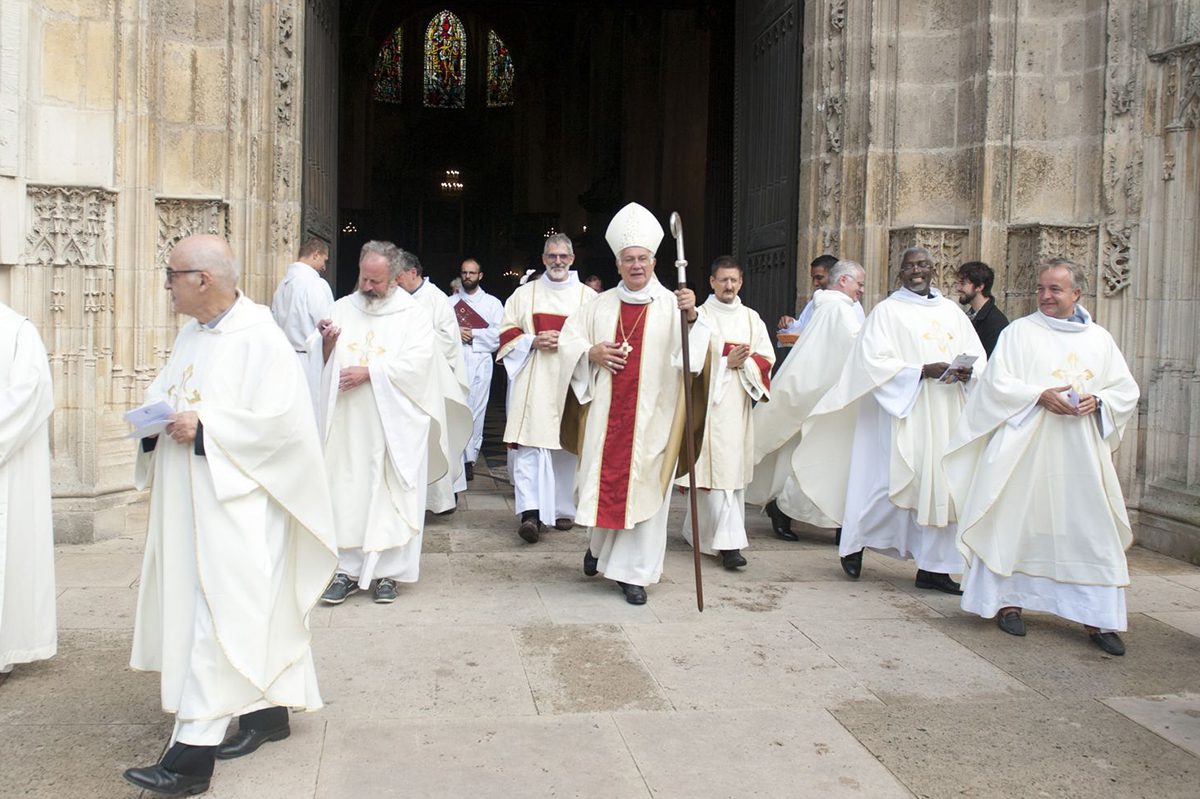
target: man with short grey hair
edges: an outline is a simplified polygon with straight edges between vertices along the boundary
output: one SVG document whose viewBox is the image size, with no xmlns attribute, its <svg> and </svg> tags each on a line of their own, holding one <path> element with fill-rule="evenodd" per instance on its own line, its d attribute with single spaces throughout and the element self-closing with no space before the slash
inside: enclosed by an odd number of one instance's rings
<svg viewBox="0 0 1200 799">
<path fill-rule="evenodd" d="M 1134 541 L 1112 455 L 1136 409 L 1140 391 L 1110 334 L 1095 323 L 1079 301 L 1087 275 L 1077 263 L 1056 258 L 1039 267 L 1037 277 L 1038 310 L 1006 327 L 976 388 L 972 391 L 948 447 L 945 467 L 959 515 L 959 549 L 972 566 L 964 582 L 963 609 L 985 618 L 995 617 L 1001 630 L 1017 637 L 1027 634 L 1022 609 L 1047 612 L 1083 624 L 1093 642 L 1109 655 L 1123 655 L 1126 649 L 1117 632 L 1127 629 L 1125 590 L 1129 580 L 1125 551 Z"/>
<path fill-rule="evenodd" d="M 434 325 L 426 310 L 397 285 L 416 259 L 389 242 L 371 241 L 361 248 L 358 291 L 335 302 L 329 317 L 318 324 L 325 364 L 321 386 L 320 419 L 337 532 L 338 570 L 321 598 L 326 604 L 340 604 L 351 595 L 374 584 L 373 601 L 384 605 L 398 599 L 397 584 L 417 582 L 428 484 L 444 476 L 460 458 L 461 442 L 452 447 L 447 434 L 446 387 L 458 388 L 430 333 Z M 469 429 L 469 411 L 462 402 L 459 409 Z"/>
<path fill-rule="evenodd" d="M 862 327 L 862 320 L 856 309 L 865 289 L 866 273 L 860 263 L 840 259 L 829 271 L 828 289 L 818 289 L 813 298 L 814 311 L 809 322 L 773 379 L 771 403 L 757 405 L 753 411 L 755 427 L 754 479 L 747 491 L 747 500 L 764 507 L 770 517 L 775 535 L 784 540 L 795 541 L 799 538 L 791 528 L 791 521 L 795 519 L 816 527 L 838 528 L 841 521 L 830 519 L 806 497 L 793 466 L 794 454 L 801 441 L 802 425 L 818 401 L 836 381 Z M 844 435 L 840 446 L 849 451 L 851 435 Z"/>
<path fill-rule="evenodd" d="M 151 484 L 149 520 L 131 657 L 133 669 L 161 672 L 161 706 L 176 716 L 170 746 L 157 765 L 126 770 L 125 779 L 142 789 L 169 796 L 193 795 L 208 789 L 216 758 L 236 758 L 290 735 L 288 708 L 314 710 L 322 707 L 311 652 L 308 616 L 336 563 L 332 513 L 317 431 L 303 373 L 290 344 L 266 308 L 250 301 L 237 290 L 238 269 L 229 245 L 217 236 L 184 237 L 169 255 L 166 284 L 175 311 L 193 319 L 182 327 L 165 366 L 147 391 L 147 406 L 168 405 L 172 410 L 161 433 L 142 438 L 135 476 L 139 489 Z M 239 716 L 239 731 L 221 742 L 234 715 Z"/>
</svg>

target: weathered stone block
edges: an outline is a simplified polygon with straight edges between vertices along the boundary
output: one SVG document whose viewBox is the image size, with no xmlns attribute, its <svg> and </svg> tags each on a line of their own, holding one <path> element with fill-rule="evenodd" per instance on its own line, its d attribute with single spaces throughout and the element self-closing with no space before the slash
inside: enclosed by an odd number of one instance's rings
<svg viewBox="0 0 1200 799">
<path fill-rule="evenodd" d="M 115 105 L 114 86 L 114 35 L 112 20 L 104 20 L 86 23 L 86 73 L 85 96 L 86 105 L 92 107 L 111 108 Z"/>
<path fill-rule="evenodd" d="M 43 27 L 41 48 L 42 62 L 42 94 L 47 97 L 70 102 L 78 101 L 83 75 L 83 67 L 80 56 L 80 26 L 75 22 L 53 19 L 46 21 Z"/>
<path fill-rule="evenodd" d="M 194 48 L 186 44 L 172 41 L 163 42 L 160 65 L 161 75 L 161 92 L 157 108 L 162 119 L 172 122 L 187 123 L 192 122 L 193 104 L 193 78 Z"/>
<path fill-rule="evenodd" d="M 1012 175 L 1013 197 L 1013 219 L 1045 219 L 1055 221 L 1065 221 L 1076 215 L 1076 151 L 1074 147 L 1062 147 L 1058 143 L 1038 144 L 1026 142 L 1020 144 L 1013 155 Z"/>
<path fill-rule="evenodd" d="M 75 185 L 112 185 L 114 162 L 113 111 L 89 111 L 51 106 L 39 106 L 34 113 L 31 179 L 41 182 Z"/>
<path fill-rule="evenodd" d="M 195 0 L 195 28 L 197 41 L 208 41 L 224 38 L 226 31 L 228 10 L 230 5 L 226 0 Z"/>
<path fill-rule="evenodd" d="M 933 84 L 952 84 L 960 81 L 959 54 L 960 35 L 954 32 L 939 34 L 928 33 L 899 38 L 898 46 L 897 82 L 902 85 L 906 84 L 926 86 Z"/>
<path fill-rule="evenodd" d="M 228 115 L 227 76 L 224 48 L 204 48 L 195 48 L 194 55 L 194 79 L 193 83 L 194 101 L 194 121 L 201 125 L 218 125 L 225 129 Z"/>
<path fill-rule="evenodd" d="M 227 155 L 227 132 L 200 130 L 195 132 L 195 157 L 194 178 L 198 193 L 209 195 L 218 195 L 223 194 Z"/>
<path fill-rule="evenodd" d="M 911 85 L 897 87 L 897 108 L 906 109 L 896 122 L 896 147 L 901 150 L 921 150 L 953 147 L 958 137 L 957 115 L 958 89 L 953 83 L 934 87 Z"/>
<path fill-rule="evenodd" d="M 934 153 L 898 153 L 896 159 L 897 183 L 896 206 L 896 222 L 902 224 L 909 224 L 932 220 L 952 222 L 968 218 L 974 191 L 969 153 L 964 152 L 943 151 Z"/>
<path fill-rule="evenodd" d="M 152 5 L 152 12 L 155 19 L 160 22 L 163 30 L 166 35 L 189 39 L 193 37 L 196 25 L 196 17 L 195 0 L 159 0 Z"/>
<path fill-rule="evenodd" d="M 70 15 L 79 18 L 111 18 L 115 12 L 115 0 L 42 0 L 38 5 L 49 11 Z"/>
<path fill-rule="evenodd" d="M 195 177 L 195 135 L 193 130 L 188 128 L 176 128 L 163 132 L 161 139 L 162 143 L 160 153 L 162 189 L 164 193 L 184 195 L 197 193 Z"/>
</svg>

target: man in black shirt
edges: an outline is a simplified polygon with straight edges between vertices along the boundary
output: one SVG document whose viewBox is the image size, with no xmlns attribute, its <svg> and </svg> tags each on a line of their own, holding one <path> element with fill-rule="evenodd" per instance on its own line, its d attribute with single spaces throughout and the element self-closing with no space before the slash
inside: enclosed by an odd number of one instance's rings
<svg viewBox="0 0 1200 799">
<path fill-rule="evenodd" d="M 987 264 L 979 261 L 972 261 L 964 264 L 958 269 L 956 289 L 959 294 L 959 302 L 966 307 L 966 312 L 974 327 L 981 341 L 986 353 L 990 357 L 1001 331 L 1008 325 L 1009 321 L 996 305 L 991 293 L 995 273 Z"/>
</svg>

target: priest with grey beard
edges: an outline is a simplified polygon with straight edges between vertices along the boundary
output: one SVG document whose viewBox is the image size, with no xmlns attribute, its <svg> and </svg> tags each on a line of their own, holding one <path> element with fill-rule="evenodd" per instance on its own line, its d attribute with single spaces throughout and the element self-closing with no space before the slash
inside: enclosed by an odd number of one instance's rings
<svg viewBox="0 0 1200 799">
<path fill-rule="evenodd" d="M 448 364 L 434 350 L 432 317 L 398 282 L 407 254 L 389 242 L 371 241 L 364 245 L 360 256 L 358 291 L 337 301 L 318 327 L 325 361 L 319 395 L 319 415 L 333 504 L 339 556 L 338 570 L 321 598 L 326 604 L 339 604 L 361 589 L 372 589 L 375 603 L 386 604 L 398 599 L 398 584 L 417 581 L 428 485 L 444 476 L 462 452 L 448 443 L 445 387 L 457 384 Z M 461 405 L 469 429 L 469 409 Z"/>
</svg>

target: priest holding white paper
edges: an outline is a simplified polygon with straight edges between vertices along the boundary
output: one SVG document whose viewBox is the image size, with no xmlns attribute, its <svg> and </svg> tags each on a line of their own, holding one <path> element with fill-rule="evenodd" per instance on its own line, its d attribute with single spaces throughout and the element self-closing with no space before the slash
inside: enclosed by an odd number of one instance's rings
<svg viewBox="0 0 1200 799">
<path fill-rule="evenodd" d="M 499 335 L 504 308 L 498 299 L 480 287 L 483 274 L 480 264 L 475 259 L 467 258 L 461 265 L 460 288 L 449 296 L 448 301 L 457 319 L 465 368 L 469 377 L 468 403 L 471 409 L 473 424 L 472 432 L 464 451 L 464 477 L 467 482 L 473 480 L 474 468 L 482 443 L 484 421 L 489 399 L 493 370 L 493 360 L 499 345 Z"/>
<path fill-rule="evenodd" d="M 655 253 L 665 232 L 650 210 L 632 202 L 617 213 L 607 229 L 606 239 L 615 256 L 621 281 L 616 288 L 603 293 L 567 320 L 558 342 L 568 367 L 561 370 L 559 398 L 571 397 L 563 424 L 562 443 L 579 456 L 577 523 L 590 527 L 590 547 L 584 558 L 584 572 L 590 576 L 600 572 L 620 585 L 629 604 L 642 605 L 647 599 L 645 587 L 660 580 L 665 554 L 667 519 L 672 479 L 693 466 L 679 461 L 685 431 L 680 310 L 687 316 L 693 371 L 699 373 L 707 361 L 709 328 L 698 316 L 691 289 L 668 290 L 654 277 Z M 693 385 L 694 418 L 702 425 L 707 399 L 702 380 Z"/>
<path fill-rule="evenodd" d="M 199 794 L 208 788 L 215 760 L 239 757 L 290 735 L 288 709 L 315 710 L 322 706 L 314 669 L 307 616 L 337 564 L 332 515 L 312 406 L 301 366 L 267 308 L 251 302 L 237 290 L 238 268 L 228 244 L 217 236 L 184 237 L 169 255 L 165 284 L 176 312 L 193 317 L 179 332 L 165 366 L 147 391 L 148 405 L 162 400 L 176 409 L 162 434 L 141 440 L 135 473 L 138 488 L 150 486 L 149 520 L 132 649 L 131 668 L 161 672 L 161 706 L 176 717 L 169 748 L 156 765 L 126 770 L 124 777 L 139 788 L 168 796 Z M 222 741 L 232 717 L 239 716 L 239 731 Z"/>
<path fill-rule="evenodd" d="M 853 261 L 840 260 L 829 269 L 827 289 L 817 289 L 812 300 L 814 309 L 809 322 L 773 378 L 771 401 L 754 407 L 754 478 L 747 490 L 747 501 L 766 508 L 776 536 L 784 540 L 799 540 L 791 528 L 792 519 L 820 528 L 840 528 L 840 519 L 831 519 L 808 498 L 798 480 L 793 464 L 793 457 L 801 441 L 801 427 L 818 401 L 839 378 L 845 359 L 853 348 L 863 324 L 859 302 L 865 289 L 866 274 L 862 266 Z M 854 414 L 841 413 L 845 419 L 837 445 L 847 455 L 852 442 Z M 848 470 L 848 460 L 844 457 L 839 460 Z M 844 473 L 839 480 L 843 486 L 848 478 Z M 833 424 L 827 416 L 823 424 Z"/>
<path fill-rule="evenodd" d="M 942 461 L 951 430 L 966 402 L 965 384 L 975 379 L 985 364 L 984 350 L 968 318 L 933 286 L 932 256 L 921 247 L 904 251 L 899 268 L 900 287 L 871 311 L 837 381 L 816 405 L 802 429 L 802 439 L 792 460 L 800 486 L 820 511 L 843 526 L 839 552 L 845 573 L 856 580 L 861 574 L 863 551 L 868 548 L 895 558 L 916 560 L 916 587 L 958 594 L 962 591 L 949 574 L 963 571 L 964 562 L 955 545 L 955 514 Z M 977 356 L 975 367 L 952 372 L 955 383 L 939 382 L 959 354 Z M 852 448 L 846 451 L 846 424 L 853 418 Z"/>
<path fill-rule="evenodd" d="M 963 609 L 997 621 L 1002 631 L 1019 636 L 1027 634 L 1022 609 L 1047 612 L 1084 624 L 1092 641 L 1108 654 L 1122 655 L 1126 649 L 1117 632 L 1127 629 L 1125 587 L 1130 583 L 1125 552 L 1132 543 L 1131 528 L 1112 456 L 1136 407 L 1140 391 L 1110 334 L 1094 322 L 1079 301 L 1087 274 L 1077 263 L 1055 258 L 1038 268 L 1038 311 L 1010 324 L 1001 334 L 987 368 L 969 398 L 952 437 L 944 463 L 959 516 L 959 548 L 972 566 L 964 581 Z"/>
<path fill-rule="evenodd" d="M 0 302 L 0 682 L 4 681 L 15 665 L 51 658 L 57 650 L 56 607 L 50 471 L 49 419 L 55 406 L 47 357 L 41 338 L 32 322 Z"/>
<path fill-rule="evenodd" d="M 571 530 L 575 515 L 574 495 L 576 456 L 562 447 L 560 436 L 562 405 L 559 389 L 561 372 L 573 368 L 559 348 L 559 337 L 566 320 L 597 296 L 570 268 L 574 260 L 573 244 L 566 235 L 559 233 L 546 238 L 542 259 L 546 269 L 540 277 L 517 287 L 505 305 L 497 359 L 503 363 L 508 376 L 507 415 L 503 441 L 508 447 L 508 468 L 515 495 L 514 509 L 519 518 L 518 535 L 528 543 L 537 543 L 543 530 L 552 526 L 560 530 Z"/>
<path fill-rule="evenodd" d="M 739 296 L 743 281 L 742 267 L 732 256 L 720 256 L 711 264 L 709 281 L 712 292 L 697 313 L 712 332 L 709 357 L 713 366 L 703 438 L 694 471 L 698 528 L 702 553 L 720 556 L 723 567 L 731 571 L 748 565 L 742 552 L 748 545 L 745 524 L 745 486 L 752 476 L 755 433 L 751 412 L 754 402 L 767 406 L 771 397 L 771 370 L 776 356 L 767 328 L 758 313 L 744 305 Z M 691 505 L 689 501 L 680 533 L 687 542 L 692 543 Z M 684 489 L 690 484 L 686 477 L 676 482 Z"/>
<path fill-rule="evenodd" d="M 470 432 L 470 413 L 464 401 L 447 402 L 460 387 L 432 333 L 433 322 L 424 307 L 398 284 L 406 265 L 411 271 L 414 257 L 389 242 L 369 241 L 361 249 L 357 292 L 339 299 L 319 326 L 325 362 L 321 387 L 321 425 L 337 530 L 338 570 L 321 599 L 327 604 L 340 604 L 360 589 L 373 589 L 373 600 L 384 605 L 398 599 L 397 584 L 418 581 L 428 484 L 443 478 L 460 460 L 464 439 L 452 436 Z M 444 300 L 438 307 L 449 313 Z"/>
</svg>

